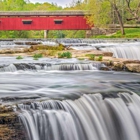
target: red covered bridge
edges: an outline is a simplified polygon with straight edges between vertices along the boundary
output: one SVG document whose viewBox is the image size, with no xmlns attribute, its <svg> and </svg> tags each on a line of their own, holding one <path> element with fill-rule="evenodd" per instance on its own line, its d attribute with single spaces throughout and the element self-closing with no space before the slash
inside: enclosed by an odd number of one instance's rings
<svg viewBox="0 0 140 140">
<path fill-rule="evenodd" d="M 87 24 L 85 17 L 86 15 L 90 15 L 86 12 L 82 11 L 51 11 L 47 12 L 0 12 L 0 30 L 88 30 L 92 28 Z"/>
</svg>

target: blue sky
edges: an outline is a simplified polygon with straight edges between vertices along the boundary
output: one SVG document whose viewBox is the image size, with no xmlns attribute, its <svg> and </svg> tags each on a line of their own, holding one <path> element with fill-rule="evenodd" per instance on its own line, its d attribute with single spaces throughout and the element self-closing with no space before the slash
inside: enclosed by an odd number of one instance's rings
<svg viewBox="0 0 140 140">
<path fill-rule="evenodd" d="M 53 3 L 51 2 L 56 3 L 59 5 L 64 7 L 65 6 L 70 4 L 70 2 L 71 4 L 73 0 L 31 0 L 29 1 L 34 3 L 38 2 L 42 3 L 46 2 Z"/>
</svg>

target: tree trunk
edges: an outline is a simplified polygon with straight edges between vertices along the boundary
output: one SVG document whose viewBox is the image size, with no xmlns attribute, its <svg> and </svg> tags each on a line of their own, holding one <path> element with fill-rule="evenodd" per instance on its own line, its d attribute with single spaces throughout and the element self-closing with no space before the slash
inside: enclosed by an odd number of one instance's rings
<svg viewBox="0 0 140 140">
<path fill-rule="evenodd" d="M 119 25 L 120 23 L 120 28 L 122 35 L 126 35 L 125 34 L 123 23 L 122 18 L 118 9 L 116 5 L 117 4 L 113 4 L 114 9 L 118 19 Z"/>
</svg>

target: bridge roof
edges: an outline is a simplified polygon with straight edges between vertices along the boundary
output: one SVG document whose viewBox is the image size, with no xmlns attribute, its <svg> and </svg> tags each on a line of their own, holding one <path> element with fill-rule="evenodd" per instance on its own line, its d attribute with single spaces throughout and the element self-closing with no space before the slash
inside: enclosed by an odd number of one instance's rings
<svg viewBox="0 0 140 140">
<path fill-rule="evenodd" d="M 19 11 L 21 12 L 17 11 L 12 12 L 14 11 L 0 11 L 0 16 L 80 16 L 89 15 L 88 11 L 80 11 L 74 10 L 76 11 Z"/>
</svg>

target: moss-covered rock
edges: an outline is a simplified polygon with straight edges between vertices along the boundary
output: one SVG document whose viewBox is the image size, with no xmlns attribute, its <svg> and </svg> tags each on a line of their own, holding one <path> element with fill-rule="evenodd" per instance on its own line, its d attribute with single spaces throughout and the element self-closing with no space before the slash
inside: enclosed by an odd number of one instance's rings
<svg viewBox="0 0 140 140">
<path fill-rule="evenodd" d="M 32 45 L 29 49 L 30 53 L 31 51 L 42 50 L 56 50 L 60 51 L 65 50 L 65 47 L 61 44 L 58 45 L 60 46 L 54 46 L 40 45 Z"/>
</svg>

